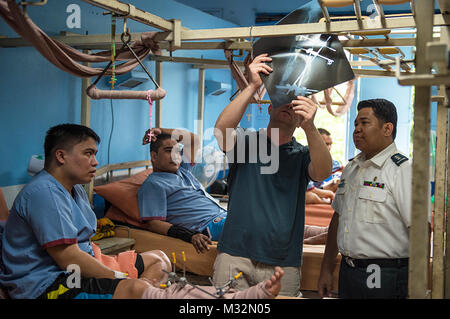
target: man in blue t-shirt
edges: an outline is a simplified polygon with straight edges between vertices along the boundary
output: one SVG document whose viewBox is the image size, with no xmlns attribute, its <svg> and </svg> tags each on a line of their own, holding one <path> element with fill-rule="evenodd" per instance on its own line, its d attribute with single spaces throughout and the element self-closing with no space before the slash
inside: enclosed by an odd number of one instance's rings
<svg viewBox="0 0 450 319">
<path fill-rule="evenodd" d="M 249 84 L 220 114 L 215 125 L 215 135 L 222 150 L 227 153 L 231 163 L 228 186 L 230 195 L 228 210 L 228 214 L 218 246 L 219 253 L 214 266 L 214 281 L 219 285 L 229 280 L 230 264 L 234 271 L 243 271 L 243 276 L 239 279 L 237 288 L 242 289 L 255 284 L 261 275 L 272 271 L 276 264 L 282 266 L 285 274 L 282 281 L 282 295 L 296 296 L 300 295 L 300 272 L 304 234 L 305 194 L 309 180 L 321 181 L 331 174 L 332 158 L 314 123 L 317 106 L 308 98 L 300 96 L 289 104 L 275 108 L 269 107 L 270 120 L 267 129 L 251 133 L 236 129 L 254 94 L 262 85 L 261 75 L 268 75 L 273 69 L 266 63 L 273 60 L 266 54 L 261 54 L 254 59 L 248 68 Z M 308 143 L 308 148 L 294 141 L 293 134 L 297 127 L 301 127 L 305 133 Z"/>
<path fill-rule="evenodd" d="M 322 181 L 318 182 L 310 181 L 307 188 L 306 199 L 306 204 L 327 204 L 333 201 L 343 167 L 340 162 L 336 160 L 332 160 L 332 174 L 328 177 Z M 329 151 L 331 151 L 331 147 L 333 143 L 330 132 L 322 127 L 317 129 L 325 143 Z"/>
<path fill-rule="evenodd" d="M 150 231 L 180 239 L 193 244 L 197 252 L 201 253 L 209 249 L 208 245 L 218 240 L 227 215 L 225 210 L 206 192 L 204 188 L 191 172 L 199 146 L 198 140 L 196 135 L 184 130 L 160 128 L 156 128 L 146 132 L 143 144 L 150 142 L 150 149 L 153 171 L 138 190 L 138 202 L 140 219 Z M 179 143 L 184 145 L 182 156 Z M 153 138 L 148 138 L 149 132 Z"/>
<path fill-rule="evenodd" d="M 321 182 L 314 182 L 314 187 L 326 190 L 330 190 L 336 192 L 339 182 L 342 171 L 344 167 L 339 161 L 333 159 L 332 164 L 332 174 L 327 178 Z M 330 153 L 333 142 L 331 135 L 329 131 L 323 128 L 317 128 L 322 137 Z"/>
</svg>

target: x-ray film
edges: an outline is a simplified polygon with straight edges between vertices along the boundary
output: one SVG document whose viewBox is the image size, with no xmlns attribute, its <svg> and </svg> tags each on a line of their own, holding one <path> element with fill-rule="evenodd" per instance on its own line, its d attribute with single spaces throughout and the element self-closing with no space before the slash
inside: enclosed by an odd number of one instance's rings
<svg viewBox="0 0 450 319">
<path fill-rule="evenodd" d="M 273 107 L 278 107 L 289 103 L 298 96 L 307 96 L 353 79 L 354 75 L 338 37 L 331 34 L 314 34 L 272 38 L 262 38 L 255 42 L 253 49 L 254 57 L 263 53 L 268 53 L 272 60 L 269 64 L 274 71 L 269 75 L 261 75 L 263 82 L 272 102 Z M 278 24 L 302 23 L 305 19 L 305 11 L 297 10 L 280 20 Z"/>
</svg>

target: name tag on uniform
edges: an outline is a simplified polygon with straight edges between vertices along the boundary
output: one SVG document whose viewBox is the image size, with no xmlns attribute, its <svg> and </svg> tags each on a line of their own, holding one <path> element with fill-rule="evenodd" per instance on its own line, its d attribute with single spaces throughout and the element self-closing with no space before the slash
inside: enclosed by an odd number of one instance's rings
<svg viewBox="0 0 450 319">
<path fill-rule="evenodd" d="M 384 183 L 380 183 L 372 181 L 364 181 L 363 184 L 365 186 L 373 187 L 378 188 L 384 189 L 385 185 Z"/>
</svg>

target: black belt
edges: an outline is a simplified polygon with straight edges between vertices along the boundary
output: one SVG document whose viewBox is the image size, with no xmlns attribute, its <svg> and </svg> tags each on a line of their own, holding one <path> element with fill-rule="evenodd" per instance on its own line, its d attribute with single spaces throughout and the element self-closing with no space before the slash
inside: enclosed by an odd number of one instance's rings
<svg viewBox="0 0 450 319">
<path fill-rule="evenodd" d="M 342 259 L 346 262 L 346 264 L 353 268 L 367 268 L 370 264 L 375 264 L 381 267 L 388 267 L 392 268 L 401 267 L 407 266 L 409 262 L 409 258 L 386 259 L 356 259 L 346 256 L 342 255 Z"/>
</svg>

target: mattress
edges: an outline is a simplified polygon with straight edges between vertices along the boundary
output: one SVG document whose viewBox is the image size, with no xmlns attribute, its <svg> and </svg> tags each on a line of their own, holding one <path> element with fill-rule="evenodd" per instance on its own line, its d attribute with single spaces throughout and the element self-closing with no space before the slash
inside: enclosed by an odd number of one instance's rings
<svg viewBox="0 0 450 319">
<path fill-rule="evenodd" d="M 172 253 L 175 253 L 176 261 L 176 265 L 179 269 L 183 269 L 182 251 L 184 251 L 186 258 L 186 264 L 185 262 L 186 271 L 199 275 L 208 276 L 212 276 L 214 262 L 217 255 L 217 244 L 209 245 L 209 251 L 199 254 L 196 251 L 192 244 L 183 241 L 179 239 L 162 235 L 145 230 L 131 228 L 124 226 L 116 226 L 115 231 L 117 237 L 135 238 L 135 244 L 132 248 L 139 253 L 152 250 L 162 250 L 171 260 L 173 263 Z"/>
<path fill-rule="evenodd" d="M 333 215 L 334 211 L 330 204 L 309 204 L 305 206 L 305 224 L 307 225 L 324 226 L 328 226 Z"/>
</svg>

